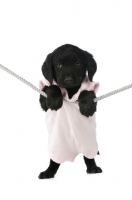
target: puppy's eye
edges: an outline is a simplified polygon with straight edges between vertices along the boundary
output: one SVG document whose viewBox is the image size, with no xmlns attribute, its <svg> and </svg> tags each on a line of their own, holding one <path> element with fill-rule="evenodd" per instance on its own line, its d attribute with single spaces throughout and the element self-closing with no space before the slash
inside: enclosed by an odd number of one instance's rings
<svg viewBox="0 0 132 200">
<path fill-rule="evenodd" d="M 77 68 L 78 66 L 78 69 L 81 65 L 79 61 L 78 60 L 75 64 Z"/>
<path fill-rule="evenodd" d="M 57 68 L 61 69 L 63 66 L 61 63 L 58 63 L 57 66 Z"/>
</svg>

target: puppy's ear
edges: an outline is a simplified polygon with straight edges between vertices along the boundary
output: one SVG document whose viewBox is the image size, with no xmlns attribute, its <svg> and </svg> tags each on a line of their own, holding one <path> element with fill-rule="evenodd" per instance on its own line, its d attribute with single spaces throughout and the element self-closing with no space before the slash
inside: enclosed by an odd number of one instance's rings
<svg viewBox="0 0 132 200">
<path fill-rule="evenodd" d="M 44 62 L 42 66 L 42 72 L 44 76 L 50 83 L 51 84 L 52 84 L 53 78 L 53 73 L 52 58 L 52 53 L 48 54 L 45 61 Z"/>
<path fill-rule="evenodd" d="M 88 71 L 88 76 L 90 81 L 92 82 L 93 77 L 97 69 L 97 65 L 95 60 L 93 58 L 92 54 L 88 53 L 89 52 L 84 51 L 86 59 L 87 65 L 86 63 L 86 67 Z"/>
</svg>

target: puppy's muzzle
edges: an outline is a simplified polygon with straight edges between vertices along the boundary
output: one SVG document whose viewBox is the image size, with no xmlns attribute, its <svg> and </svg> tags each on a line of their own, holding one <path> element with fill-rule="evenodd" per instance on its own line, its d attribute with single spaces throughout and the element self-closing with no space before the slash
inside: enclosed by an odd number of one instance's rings
<svg viewBox="0 0 132 200">
<path fill-rule="evenodd" d="M 73 81 L 74 80 L 70 77 L 65 77 L 64 82 L 68 84 L 71 84 Z"/>
</svg>

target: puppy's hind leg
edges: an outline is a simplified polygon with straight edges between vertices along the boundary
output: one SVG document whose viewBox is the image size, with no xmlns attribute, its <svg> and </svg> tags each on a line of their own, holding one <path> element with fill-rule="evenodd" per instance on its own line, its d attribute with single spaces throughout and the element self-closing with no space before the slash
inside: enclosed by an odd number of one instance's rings
<svg viewBox="0 0 132 200">
<path fill-rule="evenodd" d="M 84 156 L 83 158 L 84 158 L 85 163 L 87 167 L 87 168 L 86 172 L 90 174 L 97 173 L 101 173 L 102 171 L 102 169 L 96 165 L 96 164 L 94 159 L 89 159 Z"/>
<path fill-rule="evenodd" d="M 60 165 L 61 164 L 57 163 L 50 159 L 50 163 L 48 168 L 44 171 L 39 174 L 38 178 L 41 179 L 46 179 L 53 178 L 55 174 L 56 174 L 58 169 Z"/>
</svg>

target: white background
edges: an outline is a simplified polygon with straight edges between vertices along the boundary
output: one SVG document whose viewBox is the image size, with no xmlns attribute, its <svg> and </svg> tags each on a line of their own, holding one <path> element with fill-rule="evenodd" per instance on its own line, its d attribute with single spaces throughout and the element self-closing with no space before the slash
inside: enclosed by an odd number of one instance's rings
<svg viewBox="0 0 132 200">
<path fill-rule="evenodd" d="M 40 180 L 37 178 L 40 172 L 44 170 L 48 167 L 49 159 L 47 148 L 48 141 L 44 118 L 45 114 L 41 109 L 39 103 L 39 94 L 34 91 L 10 75 L 0 69 L 0 200 L 28 200 L 26 199 L 39 200 L 45 199 L 49 200 L 88 199 L 95 200 L 99 199 L 103 200 L 132 199 L 132 125 L 131 121 L 132 103 L 132 91 L 131 89 L 104 100 L 98 102 L 97 121 L 97 129 L 99 148 L 101 155 L 96 157 L 96 162 L 103 170 L 103 174 L 87 175 L 85 166 L 81 154 L 77 157 L 74 163 L 67 162 L 62 165 L 54 179 L 46 180 Z M 0 63 L 4 65 L 23 77 L 38 87 L 39 80 L 43 77 L 41 73 L 41 66 L 47 55 L 60 45 L 67 43 L 73 44 L 93 54 L 98 66 L 98 70 L 93 80 L 100 82 L 100 88 L 98 96 L 113 90 L 132 83 L 132 5 L 131 0 L 80 0 L 69 0 L 65 1 L 41 0 L 0 0 Z"/>
</svg>

